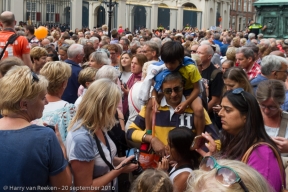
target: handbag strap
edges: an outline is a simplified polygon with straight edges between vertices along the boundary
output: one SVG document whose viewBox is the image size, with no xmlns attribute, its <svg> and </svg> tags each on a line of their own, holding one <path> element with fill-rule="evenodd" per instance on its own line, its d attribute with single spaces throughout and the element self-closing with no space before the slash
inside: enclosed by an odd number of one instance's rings
<svg viewBox="0 0 288 192">
<path fill-rule="evenodd" d="M 277 136 L 281 137 L 285 137 L 286 133 L 287 126 L 288 120 L 288 113 L 284 111 L 282 111 L 281 118 L 282 116 L 281 121 L 278 134 Z"/>
<path fill-rule="evenodd" d="M 132 98 L 132 91 L 134 86 L 132 86 L 129 93 L 130 93 L 130 99 L 133 106 L 135 110 L 139 113 L 140 111 L 135 105 Z"/>
<path fill-rule="evenodd" d="M 94 139 L 95 139 L 98 150 L 101 157 L 108 167 L 109 167 L 110 171 L 115 169 L 114 168 L 114 167 L 106 158 L 99 140 L 96 134 L 94 134 Z M 112 157 L 110 145 L 108 140 L 104 132 L 102 132 L 104 136 L 107 147 L 111 158 L 111 162 L 112 161 Z M 114 191 L 113 188 L 114 184 L 113 183 L 113 178 L 111 181 L 111 185 L 112 191 Z"/>
<path fill-rule="evenodd" d="M 241 160 L 243 163 L 247 164 L 249 156 L 250 156 L 253 150 L 257 147 L 261 145 L 266 145 L 270 147 L 274 153 L 275 157 L 276 155 L 277 160 L 280 170 L 282 186 L 283 190 L 284 188 L 285 177 L 284 174 L 285 174 L 282 160 L 277 150 L 270 144 L 266 142 L 259 142 L 253 145 L 246 151 Z"/>
</svg>

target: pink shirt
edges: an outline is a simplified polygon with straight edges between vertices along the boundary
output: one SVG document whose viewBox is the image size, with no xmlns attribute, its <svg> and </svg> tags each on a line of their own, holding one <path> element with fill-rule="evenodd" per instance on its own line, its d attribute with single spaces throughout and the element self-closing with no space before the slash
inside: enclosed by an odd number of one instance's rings
<svg viewBox="0 0 288 192">
<path fill-rule="evenodd" d="M 254 149 L 248 159 L 247 165 L 251 166 L 253 168 L 259 172 L 269 183 L 276 192 L 281 192 L 282 184 L 281 175 L 279 165 L 277 159 L 272 150 L 269 146 L 265 145 L 260 145 Z"/>
</svg>

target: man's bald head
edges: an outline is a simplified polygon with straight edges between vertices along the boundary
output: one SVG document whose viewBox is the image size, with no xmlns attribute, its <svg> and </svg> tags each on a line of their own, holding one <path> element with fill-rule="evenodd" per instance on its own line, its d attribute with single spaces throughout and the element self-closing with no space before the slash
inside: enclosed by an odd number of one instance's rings
<svg viewBox="0 0 288 192">
<path fill-rule="evenodd" d="M 4 11 L 0 16 L 0 21 L 3 25 L 5 27 L 14 27 L 15 25 L 15 16 L 12 12 L 8 11 Z"/>
<path fill-rule="evenodd" d="M 212 47 L 210 46 L 212 45 L 208 45 L 204 44 L 200 46 L 200 47 L 204 48 L 205 52 L 209 55 L 213 55 L 214 53 L 214 51 Z"/>
</svg>

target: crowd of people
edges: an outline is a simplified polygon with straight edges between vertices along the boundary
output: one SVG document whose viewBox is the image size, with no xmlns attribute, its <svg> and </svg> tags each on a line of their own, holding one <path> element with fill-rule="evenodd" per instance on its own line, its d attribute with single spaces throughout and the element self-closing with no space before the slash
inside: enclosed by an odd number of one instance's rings
<svg viewBox="0 0 288 192">
<path fill-rule="evenodd" d="M 67 32 L 57 28 L 49 29 L 48 36 L 39 40 L 34 34 L 34 26 L 17 27 L 13 12 L 5 11 L 0 16 L 0 46 L 3 53 L 0 63 L 0 163 L 0 188 L 9 191 L 101 191 L 138 192 L 243 191 L 280 192 L 286 189 L 286 168 L 288 164 L 288 79 L 288 39 L 263 38 L 261 33 L 255 35 L 252 31 L 242 32 L 185 29 L 180 31 L 142 29 L 133 34 L 127 29 L 112 29 L 109 38 L 107 25 L 94 29 L 77 30 Z M 143 154 L 151 155 L 156 166 L 146 167 Z M 13 34 L 18 34 L 12 43 L 5 45 Z"/>
</svg>

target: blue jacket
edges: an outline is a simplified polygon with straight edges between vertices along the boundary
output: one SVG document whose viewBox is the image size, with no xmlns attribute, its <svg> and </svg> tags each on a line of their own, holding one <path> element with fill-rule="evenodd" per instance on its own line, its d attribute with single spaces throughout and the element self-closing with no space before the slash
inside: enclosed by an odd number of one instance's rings
<svg viewBox="0 0 288 192">
<path fill-rule="evenodd" d="M 159 91 L 166 76 L 171 73 L 171 71 L 167 69 L 165 69 L 155 76 L 155 83 L 154 87 L 156 91 Z M 174 70 L 177 71 L 183 66 L 186 66 L 191 64 L 195 65 L 195 63 L 190 57 L 186 57 L 186 55 L 183 60 L 183 64 L 179 66 L 179 67 Z M 157 66 L 165 64 L 163 63 L 165 62 L 161 60 L 161 61 L 154 63 L 153 64 L 153 65 L 157 65 Z"/>
<path fill-rule="evenodd" d="M 78 97 L 78 89 L 80 85 L 78 82 L 78 77 L 79 73 L 81 70 L 82 69 L 78 64 L 71 60 L 68 59 L 64 61 L 65 63 L 70 64 L 71 68 L 72 68 L 72 72 L 71 76 L 68 81 L 67 86 L 62 96 L 62 99 L 70 103 L 75 103 Z"/>
<path fill-rule="evenodd" d="M 264 76 L 260 74 L 258 75 L 253 79 L 250 81 L 251 85 L 253 89 L 254 93 L 255 94 L 259 83 L 265 80 L 267 80 L 269 79 Z"/>
</svg>

